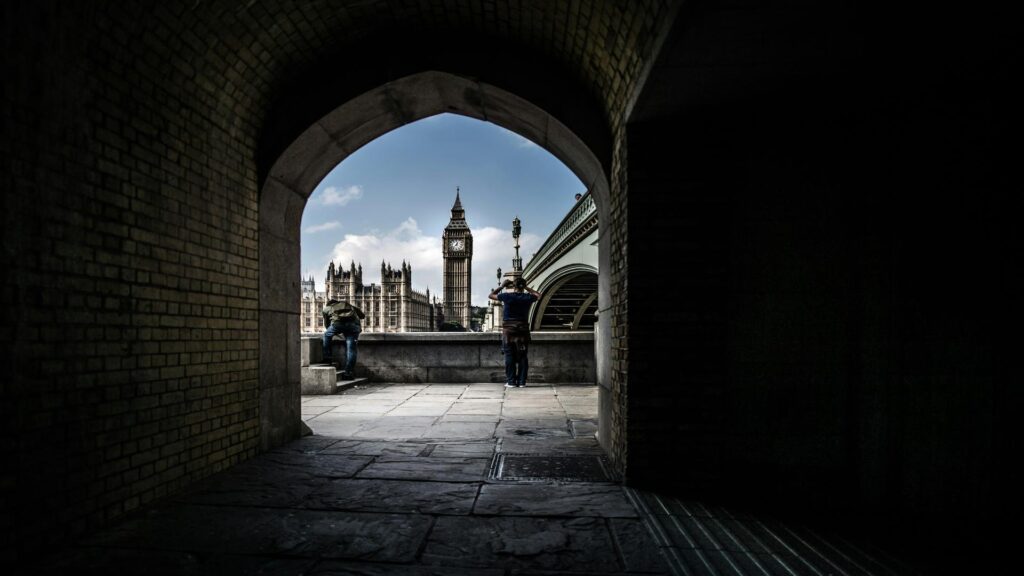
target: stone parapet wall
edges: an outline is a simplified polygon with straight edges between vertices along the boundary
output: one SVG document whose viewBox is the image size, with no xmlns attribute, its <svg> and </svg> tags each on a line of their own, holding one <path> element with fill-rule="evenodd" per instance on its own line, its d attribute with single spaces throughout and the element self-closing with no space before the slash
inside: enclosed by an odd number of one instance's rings
<svg viewBox="0 0 1024 576">
<path fill-rule="evenodd" d="M 504 382 L 504 364 L 499 333 L 438 333 L 364 334 L 360 337 L 356 376 L 369 378 L 373 381 L 421 383 L 430 382 Z M 594 334 L 587 332 L 538 332 L 533 334 L 529 354 L 529 368 L 528 383 L 553 382 L 574 383 L 595 381 Z M 304 384 L 309 365 L 321 362 L 321 339 L 317 336 L 303 336 L 300 345 Z M 344 353 L 344 342 L 337 338 L 334 343 L 339 359 Z"/>
</svg>

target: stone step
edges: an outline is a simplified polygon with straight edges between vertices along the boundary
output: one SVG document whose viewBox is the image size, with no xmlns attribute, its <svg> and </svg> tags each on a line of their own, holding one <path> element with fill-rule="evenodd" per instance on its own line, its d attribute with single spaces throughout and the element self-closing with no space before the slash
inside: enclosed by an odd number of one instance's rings
<svg viewBox="0 0 1024 576">
<path fill-rule="evenodd" d="M 307 395 L 335 394 L 347 388 L 370 381 L 366 376 L 347 380 L 342 378 L 342 369 L 333 363 L 320 363 L 312 363 L 308 366 L 302 368 L 302 394 Z"/>
<path fill-rule="evenodd" d="M 340 376 L 340 370 L 335 392 L 339 393 L 344 390 L 353 387 L 363 384 L 368 383 L 369 379 L 365 377 L 358 377 L 348 380 L 342 380 Z"/>
</svg>

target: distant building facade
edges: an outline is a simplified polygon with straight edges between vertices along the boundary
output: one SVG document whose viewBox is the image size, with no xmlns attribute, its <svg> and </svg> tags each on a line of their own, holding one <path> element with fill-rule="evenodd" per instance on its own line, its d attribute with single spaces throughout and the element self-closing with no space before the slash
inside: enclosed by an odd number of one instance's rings
<svg viewBox="0 0 1024 576">
<path fill-rule="evenodd" d="M 438 330 L 440 304 L 431 301 L 429 290 L 425 293 L 413 291 L 411 281 L 411 266 L 403 261 L 401 268 L 392 268 L 390 264 L 381 263 L 381 284 L 363 285 L 362 266 L 351 263 L 349 270 L 345 270 L 331 262 L 327 270 L 324 292 L 317 292 L 312 278 L 301 280 L 302 296 L 300 307 L 300 332 L 322 332 L 324 328 L 321 311 L 327 301 L 333 298 L 347 301 L 361 308 L 367 316 L 362 321 L 363 332 L 417 332 Z"/>
<path fill-rule="evenodd" d="M 443 289 L 444 300 L 440 303 L 435 295 L 431 300 L 430 290 L 423 293 L 412 290 L 412 266 L 403 261 L 400 268 L 392 268 L 390 264 L 381 263 L 381 284 L 363 285 L 363 267 L 352 262 L 348 271 L 331 262 L 328 267 L 323 292 L 317 292 L 314 278 L 301 279 L 300 333 L 322 333 L 325 328 L 321 312 L 327 301 L 333 298 L 347 301 L 361 308 L 367 316 L 362 322 L 363 332 L 408 332 L 439 331 L 446 321 L 456 323 L 466 329 L 480 329 L 480 321 L 473 322 L 471 307 L 471 269 L 473 249 L 473 238 L 468 226 L 457 189 L 455 202 L 451 210 L 451 219 L 442 236 L 442 255 L 444 260 Z"/>
<path fill-rule="evenodd" d="M 324 329 L 324 324 L 320 312 L 326 303 L 326 293 L 315 291 L 315 279 L 312 276 L 307 279 L 301 279 L 300 330 L 301 333 L 307 333 L 322 332 Z"/>
</svg>

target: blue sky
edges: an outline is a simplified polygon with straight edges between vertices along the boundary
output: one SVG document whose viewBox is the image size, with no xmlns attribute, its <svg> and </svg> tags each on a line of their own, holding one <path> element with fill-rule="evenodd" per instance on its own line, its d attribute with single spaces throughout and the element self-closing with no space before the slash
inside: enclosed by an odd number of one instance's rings
<svg viewBox="0 0 1024 576">
<path fill-rule="evenodd" d="M 484 306 L 488 291 L 496 285 L 495 269 L 510 270 L 514 251 L 510 224 L 517 215 L 522 222 L 521 253 L 525 264 L 575 202 L 574 194 L 585 192 L 585 186 L 552 154 L 521 136 L 490 123 L 452 114 L 441 114 L 412 123 L 379 137 L 345 159 L 320 182 L 308 202 L 302 219 L 301 250 L 303 278 L 314 277 L 318 291 L 323 291 L 326 268 L 330 260 L 347 268 L 352 260 L 363 265 L 363 282 L 379 284 L 381 259 L 398 268 L 404 259 L 413 265 L 413 289 L 442 295 L 442 268 L 441 237 L 459 186 L 466 218 L 474 237 L 472 304 Z"/>
</svg>

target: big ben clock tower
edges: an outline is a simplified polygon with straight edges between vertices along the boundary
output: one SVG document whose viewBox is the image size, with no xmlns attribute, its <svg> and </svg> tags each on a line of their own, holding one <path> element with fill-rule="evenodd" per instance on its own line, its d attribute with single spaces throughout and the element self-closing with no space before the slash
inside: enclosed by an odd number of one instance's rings
<svg viewBox="0 0 1024 576">
<path fill-rule="evenodd" d="M 446 321 L 457 322 L 467 329 L 471 328 L 471 284 L 472 236 L 465 218 L 465 213 L 460 201 L 459 188 L 451 212 L 451 218 L 442 235 L 442 248 L 444 263 L 443 290 L 444 298 L 444 314 Z"/>
</svg>

